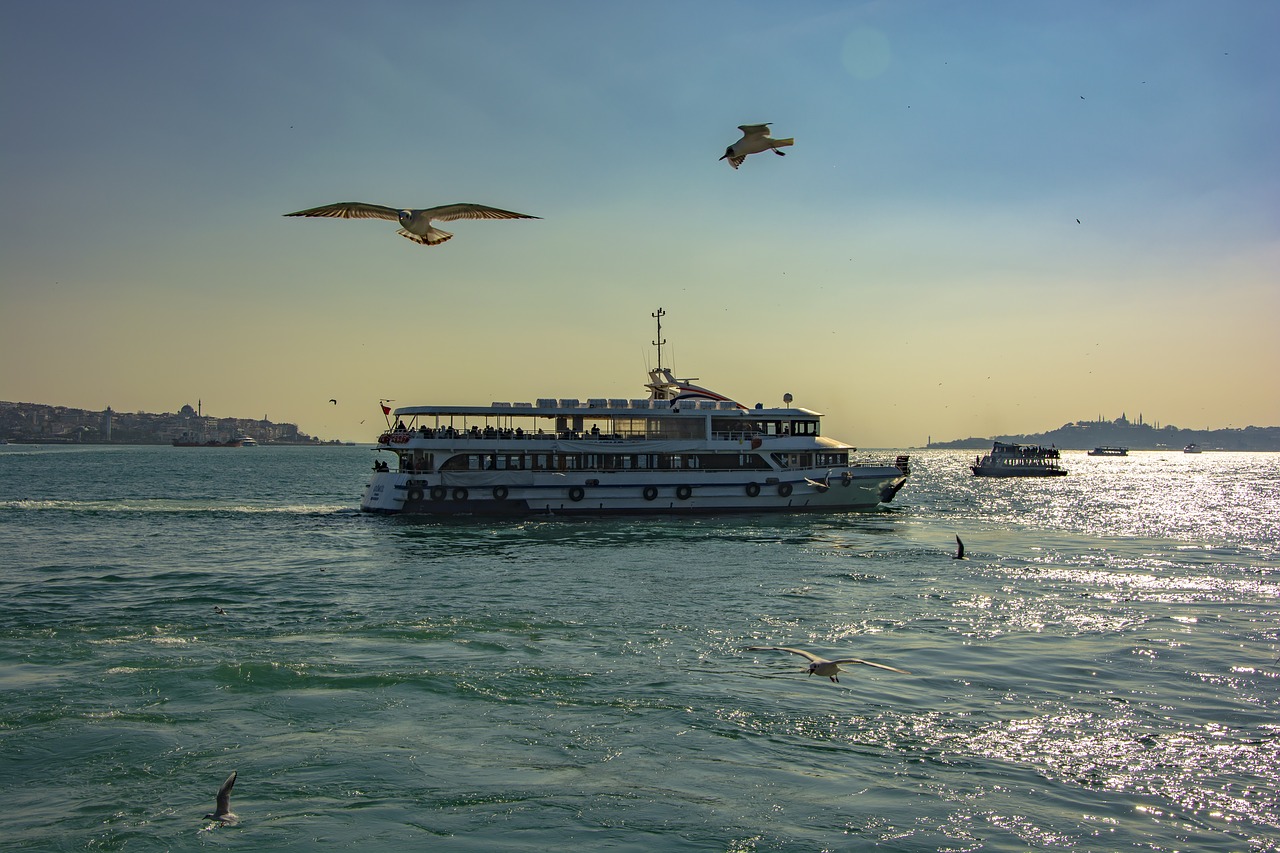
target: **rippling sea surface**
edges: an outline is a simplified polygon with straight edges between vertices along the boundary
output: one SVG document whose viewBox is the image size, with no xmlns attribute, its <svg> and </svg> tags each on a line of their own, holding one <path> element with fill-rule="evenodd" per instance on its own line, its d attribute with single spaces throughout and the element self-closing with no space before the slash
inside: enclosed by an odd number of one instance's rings
<svg viewBox="0 0 1280 853">
<path fill-rule="evenodd" d="M 994 480 L 969 477 L 970 452 L 915 452 L 912 480 L 888 509 L 826 516 L 428 522 L 362 515 L 355 509 L 374 455 L 370 447 L 205 449 L 0 447 L 0 834 L 7 850 L 273 849 L 623 850 L 1280 851 L 1280 454 L 1137 452 L 1124 459 L 1063 454 L 1070 476 L 1051 480 Z M 838 684 L 808 675 L 799 656 L 744 648 L 777 644 L 886 663 L 911 675 L 851 665 Z M 237 826 L 210 827 L 215 790 L 234 768 Z M 952 560 L 958 533 L 968 559 Z"/>
</svg>

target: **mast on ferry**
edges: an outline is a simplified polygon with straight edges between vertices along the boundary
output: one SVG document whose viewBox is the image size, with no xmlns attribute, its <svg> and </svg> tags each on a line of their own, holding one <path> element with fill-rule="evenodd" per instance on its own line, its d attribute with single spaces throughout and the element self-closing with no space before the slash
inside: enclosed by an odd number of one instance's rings
<svg viewBox="0 0 1280 853">
<path fill-rule="evenodd" d="M 667 342 L 662 338 L 661 325 L 661 319 L 666 313 L 660 306 L 655 313 L 651 313 L 651 317 L 655 318 L 657 325 L 657 339 L 652 342 L 657 348 L 657 369 L 660 373 L 663 369 L 662 364 L 662 346 Z"/>
<path fill-rule="evenodd" d="M 657 347 L 658 358 L 657 367 L 649 371 L 650 382 L 645 385 L 650 391 L 650 400 L 670 401 L 674 405 L 679 401 L 686 399 L 700 399 L 733 402 L 730 398 L 693 384 L 697 377 L 677 378 L 670 368 L 664 367 L 662 361 L 662 347 L 667 341 L 662 337 L 661 322 L 666 313 L 664 309 L 658 308 L 656 312 L 651 313 L 657 324 L 657 338 L 651 343 Z"/>
</svg>

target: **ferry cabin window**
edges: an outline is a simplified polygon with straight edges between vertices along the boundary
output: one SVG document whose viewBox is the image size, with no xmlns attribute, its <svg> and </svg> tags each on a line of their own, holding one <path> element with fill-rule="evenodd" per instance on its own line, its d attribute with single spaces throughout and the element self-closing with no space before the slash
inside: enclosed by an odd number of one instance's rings
<svg viewBox="0 0 1280 853">
<path fill-rule="evenodd" d="M 514 454 L 491 454 L 477 453 L 457 455 L 447 460 L 440 469 L 450 471 L 486 471 L 523 470 L 559 472 L 581 470 L 602 471 L 649 470 L 770 470 L 768 462 L 756 453 L 712 454 L 602 454 L 596 453 L 574 454 L 544 453 Z M 813 467 L 813 453 L 779 454 L 773 456 L 780 466 Z M 820 454 L 824 461 L 817 463 L 835 466 L 843 455 L 839 453 Z M 413 465 L 411 457 L 406 453 L 402 459 L 402 466 Z"/>
<path fill-rule="evenodd" d="M 814 454 L 810 453 L 773 454 L 774 461 L 783 468 L 807 468 L 814 467 Z"/>
</svg>

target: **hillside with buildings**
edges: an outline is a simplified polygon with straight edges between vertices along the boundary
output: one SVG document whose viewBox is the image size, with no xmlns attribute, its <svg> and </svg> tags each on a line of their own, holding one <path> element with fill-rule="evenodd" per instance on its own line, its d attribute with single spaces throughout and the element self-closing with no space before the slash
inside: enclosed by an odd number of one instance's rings
<svg viewBox="0 0 1280 853">
<path fill-rule="evenodd" d="M 168 444 L 176 439 L 197 439 L 201 441 L 222 441 L 247 436 L 262 444 L 319 444 L 319 440 L 299 431 L 297 425 L 289 423 L 274 423 L 266 419 L 226 418 L 203 415 L 199 405 L 195 408 L 185 404 L 177 413 L 118 412 L 108 407 L 104 412 L 24 402 L 0 402 L 0 439 L 16 443 Z"/>
<path fill-rule="evenodd" d="M 1060 428 L 1043 433 L 1000 435 L 987 438 L 971 438 L 942 442 L 929 442 L 928 447 L 942 449 L 977 449 L 990 447 L 994 440 L 1015 443 L 1051 445 L 1068 450 L 1086 450 L 1101 446 L 1120 446 L 1135 450 L 1181 449 L 1192 442 L 1207 450 L 1254 451 L 1280 451 L 1280 427 L 1250 427 L 1209 430 L 1182 429 L 1172 425 L 1160 426 L 1144 422 L 1141 415 L 1136 423 L 1130 421 L 1123 415 L 1112 422 L 1102 419 L 1065 424 Z"/>
</svg>

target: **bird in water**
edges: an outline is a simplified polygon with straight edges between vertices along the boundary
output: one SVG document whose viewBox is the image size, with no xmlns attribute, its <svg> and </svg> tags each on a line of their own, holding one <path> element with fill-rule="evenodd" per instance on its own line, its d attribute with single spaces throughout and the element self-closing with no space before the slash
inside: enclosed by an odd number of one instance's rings
<svg viewBox="0 0 1280 853">
<path fill-rule="evenodd" d="M 237 778 L 237 771 L 233 771 L 224 782 L 217 793 L 215 809 L 213 813 L 207 814 L 203 817 L 225 824 L 233 824 L 238 822 L 238 816 L 230 811 L 230 794 Z"/>
<path fill-rule="evenodd" d="M 220 615 L 226 615 L 226 611 L 220 606 L 215 605 L 213 609 L 215 614 Z"/>
<path fill-rule="evenodd" d="M 957 549 L 956 553 L 953 557 L 953 559 L 961 560 L 965 559 L 965 551 L 963 542 L 957 534 L 955 537 L 957 545 Z"/>
<path fill-rule="evenodd" d="M 898 669 L 890 666 L 856 658 L 851 658 L 828 660 L 805 650 L 789 647 L 748 647 L 747 651 L 777 650 L 799 655 L 810 661 L 808 669 L 809 675 L 817 674 L 823 676 L 829 677 L 832 682 L 839 682 L 837 675 L 840 671 L 840 664 L 859 664 L 909 675 L 909 671 Z"/>
<path fill-rule="evenodd" d="M 433 246 L 451 239 L 454 234 L 436 228 L 430 223 L 434 220 L 445 221 L 464 219 L 540 219 L 538 217 L 472 203 L 458 203 L 422 209 L 397 209 L 379 205 L 356 202 L 342 202 L 290 213 L 284 216 L 321 217 L 351 219 L 381 219 L 400 222 L 401 227 L 397 233 L 419 244 Z"/>
<path fill-rule="evenodd" d="M 754 125 L 743 125 L 737 128 L 743 132 L 743 137 L 725 150 L 725 154 L 719 159 L 723 160 L 728 159 L 729 164 L 737 170 L 748 155 L 771 150 L 779 156 L 785 156 L 785 152 L 777 149 L 794 145 L 794 138 L 776 139 L 770 138 L 769 123 Z"/>
</svg>

